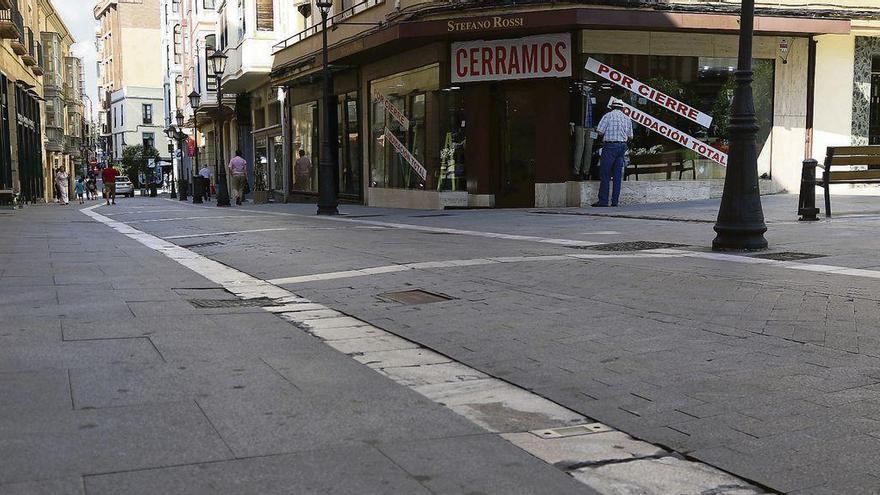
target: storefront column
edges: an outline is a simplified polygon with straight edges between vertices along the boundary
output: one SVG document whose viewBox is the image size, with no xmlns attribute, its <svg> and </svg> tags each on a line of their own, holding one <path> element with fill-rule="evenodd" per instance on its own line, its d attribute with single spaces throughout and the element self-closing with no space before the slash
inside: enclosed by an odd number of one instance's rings
<svg viewBox="0 0 880 495">
<path fill-rule="evenodd" d="M 291 127 L 290 123 L 291 114 L 289 106 L 289 87 L 282 87 L 281 113 L 282 147 L 283 185 L 283 190 L 286 202 L 292 191 L 292 181 L 291 167 L 292 158 Z"/>
<path fill-rule="evenodd" d="M 570 113 L 569 94 L 567 90 L 568 79 L 544 81 L 536 84 L 535 97 L 540 99 L 538 108 L 553 110 L 538 112 L 536 124 L 536 141 L 539 145 L 536 150 L 536 156 L 535 179 L 536 183 L 554 183 L 565 182 L 570 178 L 571 170 L 570 129 L 569 131 Z"/>
<path fill-rule="evenodd" d="M 492 180 L 491 145 L 492 147 L 491 96 L 489 84 L 478 84 L 470 86 L 465 89 L 465 114 L 467 118 L 466 132 L 467 146 L 465 152 L 467 187 L 468 193 L 474 195 L 489 195 L 494 193 L 494 187 Z"/>
</svg>

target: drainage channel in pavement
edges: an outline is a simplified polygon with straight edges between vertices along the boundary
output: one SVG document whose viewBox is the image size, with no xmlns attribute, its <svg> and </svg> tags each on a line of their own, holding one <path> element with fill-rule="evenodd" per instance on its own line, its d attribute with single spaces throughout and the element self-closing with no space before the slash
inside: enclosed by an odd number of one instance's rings
<svg viewBox="0 0 880 495">
<path fill-rule="evenodd" d="M 566 472 L 577 480 L 602 494 L 673 494 L 754 495 L 768 492 L 732 475 L 705 464 L 693 461 L 655 445 L 638 440 L 524 389 L 471 368 L 448 357 L 358 319 L 301 297 L 282 288 L 200 255 L 194 252 L 99 214 L 91 207 L 81 210 L 85 214 L 213 281 L 243 300 L 259 300 L 264 310 L 273 313 L 375 371 L 458 413 L 488 431 L 498 435 L 534 456 Z"/>
</svg>

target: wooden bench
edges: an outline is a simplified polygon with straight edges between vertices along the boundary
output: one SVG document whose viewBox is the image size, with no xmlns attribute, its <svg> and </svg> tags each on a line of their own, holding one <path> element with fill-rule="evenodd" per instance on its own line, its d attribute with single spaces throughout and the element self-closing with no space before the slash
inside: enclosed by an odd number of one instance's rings
<svg viewBox="0 0 880 495">
<path fill-rule="evenodd" d="M 636 180 L 639 180 L 639 174 L 666 173 L 666 180 L 671 180 L 673 172 L 678 172 L 678 180 L 682 179 L 684 172 L 691 171 L 693 175 L 693 179 L 697 179 L 693 159 L 685 159 L 681 151 L 671 151 L 662 153 L 635 155 L 630 155 L 630 165 L 624 170 L 624 179 L 626 180 L 630 175 L 634 175 Z"/>
<path fill-rule="evenodd" d="M 7 207 L 15 207 L 16 201 L 16 197 L 14 191 L 10 189 L 0 189 L 0 206 Z"/>
<path fill-rule="evenodd" d="M 836 184 L 880 184 L 880 145 L 860 146 L 828 147 L 824 164 L 820 167 L 824 169 L 821 180 L 817 181 L 817 185 L 824 188 L 826 217 L 831 217 L 830 186 Z M 867 170 L 852 170 L 853 165 L 867 167 Z M 833 170 L 842 167 L 846 167 L 846 170 Z"/>
</svg>

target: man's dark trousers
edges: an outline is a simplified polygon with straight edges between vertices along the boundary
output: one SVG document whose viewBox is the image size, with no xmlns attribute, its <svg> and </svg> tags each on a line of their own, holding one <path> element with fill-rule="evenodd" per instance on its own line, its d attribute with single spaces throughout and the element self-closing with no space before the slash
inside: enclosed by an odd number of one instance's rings
<svg viewBox="0 0 880 495">
<path fill-rule="evenodd" d="M 609 183 L 613 175 L 614 185 L 610 205 L 618 205 L 625 163 L 625 154 L 627 150 L 627 144 L 624 142 L 607 142 L 602 145 L 600 169 L 600 185 L 598 198 L 598 202 L 603 205 L 609 205 Z"/>
</svg>

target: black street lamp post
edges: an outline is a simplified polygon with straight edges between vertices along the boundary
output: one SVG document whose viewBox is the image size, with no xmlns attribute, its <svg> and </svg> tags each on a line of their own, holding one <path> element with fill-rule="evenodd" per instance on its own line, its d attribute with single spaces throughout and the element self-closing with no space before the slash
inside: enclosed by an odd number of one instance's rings
<svg viewBox="0 0 880 495">
<path fill-rule="evenodd" d="M 189 101 L 193 112 L 193 128 L 195 151 L 193 172 L 190 177 L 191 183 L 191 188 L 193 196 L 193 204 L 199 204 L 203 203 L 203 192 L 200 187 L 196 188 L 196 178 L 200 177 L 199 172 L 199 168 L 198 121 L 197 115 L 201 100 L 201 95 L 194 90 L 188 96 Z"/>
<path fill-rule="evenodd" d="M 215 50 L 209 59 L 217 84 L 217 117 L 215 127 L 215 134 L 218 145 L 218 156 L 215 160 L 215 164 L 217 183 L 216 206 L 221 207 L 230 207 L 230 202 L 226 179 L 224 157 L 223 134 L 223 122 L 224 118 L 222 100 L 222 75 L 225 71 L 227 59 L 227 56 L 219 50 Z"/>
<path fill-rule="evenodd" d="M 183 131 L 184 117 L 181 110 L 178 109 L 175 116 L 177 127 L 176 137 L 178 141 L 179 159 L 178 163 L 179 163 L 181 175 L 179 188 L 181 201 L 186 201 L 188 198 L 186 174 L 184 172 L 185 140 L 187 136 Z"/>
<path fill-rule="evenodd" d="M 317 215 L 338 215 L 337 183 L 336 179 L 337 167 L 335 161 L 335 154 L 332 148 L 335 139 L 331 143 L 331 132 L 335 136 L 335 129 L 330 121 L 330 106 L 334 105 L 331 72 L 328 57 L 328 46 L 327 23 L 329 13 L 332 7 L 332 2 L 325 0 L 319 0 L 316 5 L 320 11 L 322 23 L 323 90 L 323 103 L 321 107 L 321 146 L 319 164 L 319 195 Z"/>
<path fill-rule="evenodd" d="M 754 21 L 754 0 L 742 0 L 739 43 L 738 66 L 735 75 L 737 85 L 732 104 L 732 112 L 729 128 L 729 157 L 720 209 L 714 229 L 717 235 L 712 244 L 713 251 L 766 249 L 768 244 L 763 235 L 767 229 L 763 214 L 758 183 L 757 162 L 758 157 L 756 136 L 759 128 L 755 114 L 753 93 L 751 83 L 753 79 L 752 62 L 753 29 Z"/>
</svg>

